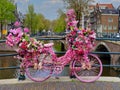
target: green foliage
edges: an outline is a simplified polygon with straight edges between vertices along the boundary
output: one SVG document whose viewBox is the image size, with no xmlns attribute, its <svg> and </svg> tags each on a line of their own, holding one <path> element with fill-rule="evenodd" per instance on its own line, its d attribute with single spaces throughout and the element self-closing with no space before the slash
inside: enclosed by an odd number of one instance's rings
<svg viewBox="0 0 120 90">
<path fill-rule="evenodd" d="M 54 46 L 55 51 L 61 51 L 61 42 L 55 41 L 54 40 L 55 45 Z"/>
<path fill-rule="evenodd" d="M 50 21 L 46 19 L 45 18 L 42 14 L 37 14 L 34 12 L 34 8 L 33 5 L 29 5 L 28 7 L 28 11 L 25 18 L 25 26 L 26 26 L 30 29 L 32 34 L 34 34 L 43 30 L 44 29 L 49 29 L 50 25 Z"/>
<path fill-rule="evenodd" d="M 10 23 L 15 20 L 14 14 L 13 11 L 15 11 L 15 5 L 11 2 L 8 0 L 0 0 L 0 27 L 1 33 L 3 29 L 7 29 L 2 27 L 6 26 L 4 27 L 6 27 L 7 24 Z M 3 40 L 4 36 L 5 35 L 0 35 L 3 37 L 1 37 Z"/>
<path fill-rule="evenodd" d="M 9 22 L 15 20 L 14 13 L 13 12 L 15 9 L 15 5 L 11 2 L 8 0 L 0 0 L 0 18 L 1 24 L 4 24 Z M 2 27 L 1 28 L 2 30 Z"/>
<path fill-rule="evenodd" d="M 64 32 L 66 28 L 66 24 L 65 20 L 66 16 L 65 13 L 63 13 L 60 9 L 59 12 L 58 12 L 60 16 L 59 17 L 59 18 L 53 21 L 53 25 L 54 27 L 53 28 L 55 32 Z"/>
<path fill-rule="evenodd" d="M 29 5 L 28 7 L 28 11 L 26 15 L 25 21 L 25 25 L 31 30 L 31 33 L 35 33 L 35 28 L 36 24 L 35 26 L 36 22 L 36 14 L 35 14 L 33 5 Z"/>
</svg>

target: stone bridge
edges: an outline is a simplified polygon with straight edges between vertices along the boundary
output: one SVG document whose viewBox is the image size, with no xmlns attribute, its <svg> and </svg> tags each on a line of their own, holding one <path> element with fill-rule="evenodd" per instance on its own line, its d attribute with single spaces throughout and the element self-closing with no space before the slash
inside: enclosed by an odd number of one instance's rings
<svg viewBox="0 0 120 90">
<path fill-rule="evenodd" d="M 103 41 L 97 41 L 95 42 L 96 44 L 96 48 L 95 46 L 94 51 L 99 52 L 120 52 L 120 41 L 113 41 L 105 40 Z M 106 58 L 107 61 L 105 62 L 109 62 L 111 64 L 116 65 L 120 65 L 120 54 L 101 54 L 97 55 L 101 58 L 104 58 L 102 57 Z"/>
<path fill-rule="evenodd" d="M 114 52 L 120 52 L 120 41 L 116 41 L 102 40 L 96 40 L 95 43 L 96 45 L 94 49 L 95 52 L 106 52 L 106 54 L 97 54 L 100 59 L 102 60 L 102 58 L 106 59 L 106 61 L 101 61 L 105 63 L 102 64 L 109 64 L 116 65 L 120 65 L 120 54 L 115 54 Z M 67 49 L 67 45 L 65 40 L 61 40 L 62 44 L 61 43 L 61 48 L 63 45 L 63 43 L 65 47 L 63 48 Z M 110 54 L 110 52 L 113 52 L 113 53 Z"/>
</svg>

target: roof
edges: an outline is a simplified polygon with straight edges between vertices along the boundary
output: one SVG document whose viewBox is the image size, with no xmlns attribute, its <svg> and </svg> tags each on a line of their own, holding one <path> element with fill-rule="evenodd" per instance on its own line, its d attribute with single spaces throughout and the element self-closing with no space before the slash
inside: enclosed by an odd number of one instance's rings
<svg viewBox="0 0 120 90">
<path fill-rule="evenodd" d="M 118 14 L 118 11 L 115 9 L 101 9 L 101 11 L 100 9 L 101 13 L 106 14 Z"/>
<path fill-rule="evenodd" d="M 114 9 L 114 6 L 111 4 L 98 4 L 97 2 L 96 7 L 104 7 L 110 9 Z"/>
</svg>

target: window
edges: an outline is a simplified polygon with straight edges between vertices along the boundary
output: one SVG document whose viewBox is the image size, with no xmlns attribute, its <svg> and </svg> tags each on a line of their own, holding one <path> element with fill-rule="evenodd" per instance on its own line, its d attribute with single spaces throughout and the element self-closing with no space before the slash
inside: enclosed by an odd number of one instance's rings
<svg viewBox="0 0 120 90">
<path fill-rule="evenodd" d="M 113 29 L 113 30 L 117 30 L 117 28 L 114 24 Z"/>
<path fill-rule="evenodd" d="M 108 18 L 108 22 L 113 22 L 113 19 L 112 18 Z"/>
<path fill-rule="evenodd" d="M 108 30 L 112 30 L 112 26 L 110 25 L 108 25 Z"/>
<path fill-rule="evenodd" d="M 100 9 L 105 9 L 107 7 L 105 6 L 100 6 Z"/>
<path fill-rule="evenodd" d="M 105 25 L 103 25 L 103 30 L 107 30 L 107 26 Z"/>
</svg>

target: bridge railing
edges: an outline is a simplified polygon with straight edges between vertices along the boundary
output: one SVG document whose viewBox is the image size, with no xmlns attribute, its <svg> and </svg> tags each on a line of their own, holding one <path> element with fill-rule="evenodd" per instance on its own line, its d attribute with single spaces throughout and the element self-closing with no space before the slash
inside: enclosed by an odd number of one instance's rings
<svg viewBox="0 0 120 90">
<path fill-rule="evenodd" d="M 111 38 L 116 39 L 120 39 L 120 33 L 116 33 L 108 32 L 104 33 L 98 32 L 97 34 L 96 32 L 96 37 L 99 38 L 110 38 L 113 39 Z M 43 32 L 35 35 L 30 35 L 33 36 L 37 36 L 35 37 L 40 36 L 56 36 L 54 35 L 59 36 L 67 36 L 65 35 L 69 32 L 61 32 L 59 33 L 51 32 L 51 34 L 48 34 L 46 31 L 45 35 Z"/>
<path fill-rule="evenodd" d="M 120 52 L 91 52 L 89 53 L 96 54 L 116 54 L 120 55 Z M 13 69 L 18 69 L 21 67 L 17 66 L 11 66 L 9 67 L 0 67 L 0 70 Z M 36 38 L 39 40 L 65 40 L 65 38 L 38 38 L 40 39 Z M 116 41 L 120 41 L 120 39 L 116 38 L 117 39 L 109 38 L 96 38 L 96 40 L 107 40 Z M 17 55 L 17 53 L 13 53 L 11 54 L 0 54 L 0 57 L 15 56 Z M 103 63 L 103 67 L 115 67 L 120 68 L 120 65 L 115 65 L 109 64 L 111 65 L 104 65 Z M 65 52 L 54 52 L 57 54 L 65 54 Z M 5 40 L 0 40 L 0 43 L 5 43 Z"/>
</svg>

